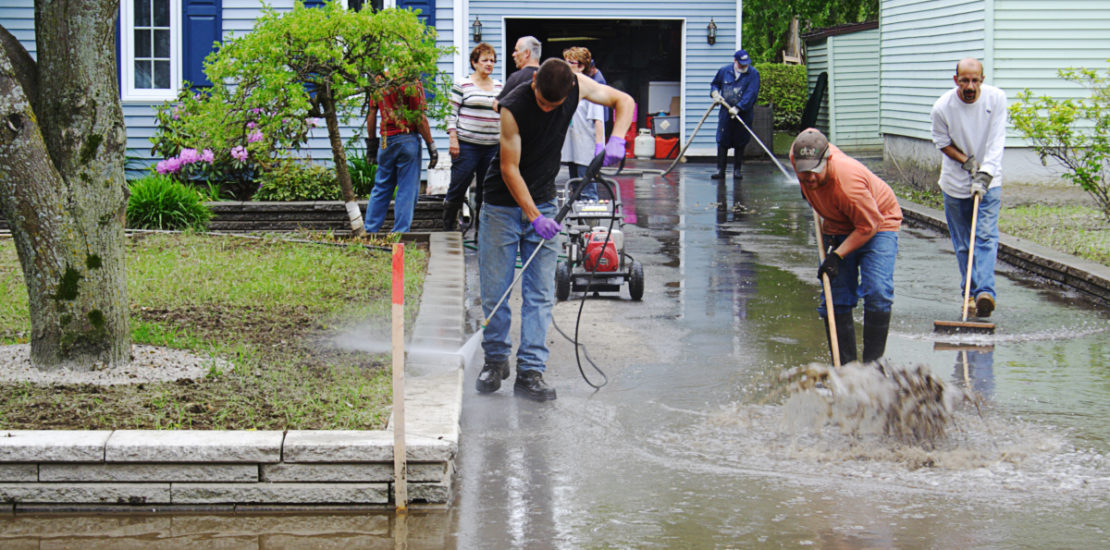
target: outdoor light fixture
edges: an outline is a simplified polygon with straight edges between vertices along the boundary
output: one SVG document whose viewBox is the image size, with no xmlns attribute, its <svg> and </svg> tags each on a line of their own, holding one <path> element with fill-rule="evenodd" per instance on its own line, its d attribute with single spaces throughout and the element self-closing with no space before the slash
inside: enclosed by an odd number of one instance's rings
<svg viewBox="0 0 1110 550">
<path fill-rule="evenodd" d="M 716 40 L 717 34 L 717 27 L 712 17 L 710 22 L 707 26 L 707 41 L 709 45 L 714 45 Z"/>
<path fill-rule="evenodd" d="M 472 34 L 473 42 L 477 43 L 481 42 L 482 38 L 482 24 L 477 15 L 472 25 Z"/>
</svg>

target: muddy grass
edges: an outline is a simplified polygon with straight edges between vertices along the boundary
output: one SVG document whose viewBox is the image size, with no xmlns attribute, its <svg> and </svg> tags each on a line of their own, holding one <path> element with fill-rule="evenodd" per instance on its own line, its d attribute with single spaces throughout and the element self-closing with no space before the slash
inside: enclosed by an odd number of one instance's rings
<svg viewBox="0 0 1110 550">
<path fill-rule="evenodd" d="M 0 429 L 220 429 L 245 430 L 326 429 L 383 429 L 391 401 L 390 356 L 337 349 L 327 342 L 339 330 L 365 322 L 369 316 L 383 317 L 389 313 L 389 253 L 358 248 L 283 243 L 278 240 L 214 242 L 212 237 L 180 235 L 143 240 L 158 250 L 194 247 L 207 263 L 198 270 L 232 271 L 248 260 L 256 265 L 239 273 L 259 272 L 270 293 L 276 283 L 285 297 L 280 303 L 259 299 L 248 305 L 255 287 L 216 280 L 216 286 L 228 285 L 227 300 L 189 300 L 188 287 L 202 284 L 196 280 L 183 283 L 184 289 L 169 288 L 163 295 L 181 295 L 180 303 L 132 306 L 133 343 L 174 347 L 226 359 L 226 363 L 213 364 L 205 376 L 197 379 L 113 386 L 82 384 L 0 384 Z M 129 244 L 129 289 L 134 300 L 152 291 L 135 285 L 174 286 L 174 281 L 136 281 L 133 272 L 144 269 L 144 243 Z M 406 251 L 406 273 L 420 275 L 407 277 L 406 296 L 418 297 L 427 255 L 410 247 Z M 19 330 L 2 326 L 7 343 L 20 342 Z M 418 300 L 408 298 L 406 317 L 411 325 Z M 275 281 L 271 279 L 278 273 L 292 272 L 291 278 Z M 167 270 L 170 277 L 187 269 L 185 265 Z M 2 254 L 6 265 L 14 260 L 14 252 Z M 2 305 L 6 311 L 19 311 L 19 306 Z M 352 276 L 359 284 L 338 283 Z M 344 269 L 348 275 L 333 273 Z"/>
</svg>

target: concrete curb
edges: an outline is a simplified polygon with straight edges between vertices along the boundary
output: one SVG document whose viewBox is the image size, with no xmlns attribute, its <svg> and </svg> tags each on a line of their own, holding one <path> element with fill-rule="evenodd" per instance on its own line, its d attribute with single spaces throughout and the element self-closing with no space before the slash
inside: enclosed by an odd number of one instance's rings
<svg viewBox="0 0 1110 550">
<path fill-rule="evenodd" d="M 999 240 L 999 259 L 1017 267 L 1038 275 L 1055 283 L 1078 291 L 1089 297 L 1110 304 L 1110 267 L 1051 249 L 1025 239 L 1002 233 Z M 938 210 L 903 200 L 898 200 L 906 221 L 947 234 L 948 228 L 943 211 Z"/>
<path fill-rule="evenodd" d="M 0 499 L 7 513 L 42 512 L 144 512 L 199 511 L 338 510 L 388 507 L 393 494 L 393 424 L 381 431 L 171 431 L 139 430 L 95 431 L 0 431 Z M 406 445 L 408 492 L 412 504 L 444 505 L 450 501 L 455 459 L 458 449 L 463 377 L 461 357 L 448 353 L 462 345 L 465 272 L 461 236 L 457 233 L 434 233 L 427 236 L 429 251 L 428 275 L 410 346 L 423 347 L 435 342 L 448 352 L 409 356 L 406 361 Z"/>
</svg>

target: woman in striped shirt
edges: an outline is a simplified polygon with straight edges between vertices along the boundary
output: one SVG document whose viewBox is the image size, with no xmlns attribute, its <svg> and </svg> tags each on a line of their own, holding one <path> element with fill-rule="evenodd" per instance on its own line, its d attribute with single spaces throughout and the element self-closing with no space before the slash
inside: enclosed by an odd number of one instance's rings
<svg viewBox="0 0 1110 550">
<path fill-rule="evenodd" d="M 482 182 L 499 145 L 499 113 L 493 108 L 496 98 L 502 89 L 502 83 L 491 76 L 496 60 L 496 54 L 492 46 L 486 43 L 479 43 L 470 54 L 470 62 L 474 72 L 467 78 L 457 79 L 452 88 L 450 99 L 453 108 L 447 118 L 447 129 L 449 136 L 449 151 L 452 158 L 451 181 L 445 200 L 443 221 L 445 230 L 452 231 L 457 230 L 458 216 L 472 177 L 476 176 L 476 206 L 480 208 L 482 200 Z M 472 212 L 472 219 L 477 220 L 477 212 Z"/>
</svg>

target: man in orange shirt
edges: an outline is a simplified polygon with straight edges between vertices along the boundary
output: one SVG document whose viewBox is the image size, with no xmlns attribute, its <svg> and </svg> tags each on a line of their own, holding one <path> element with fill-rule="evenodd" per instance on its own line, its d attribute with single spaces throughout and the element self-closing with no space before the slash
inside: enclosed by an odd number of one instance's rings
<svg viewBox="0 0 1110 550">
<path fill-rule="evenodd" d="M 800 182 L 803 196 L 822 218 L 823 243 L 827 246 L 826 258 L 816 275 L 828 274 L 831 284 L 841 364 L 857 359 L 852 311 L 862 296 L 864 303 L 863 362 L 875 361 L 884 354 L 893 300 L 893 276 L 902 212 L 890 187 L 859 162 L 832 145 L 820 131 L 811 128 L 799 133 L 791 148 L 790 157 Z M 824 302 L 817 308 L 823 320 L 827 313 Z"/>
</svg>

